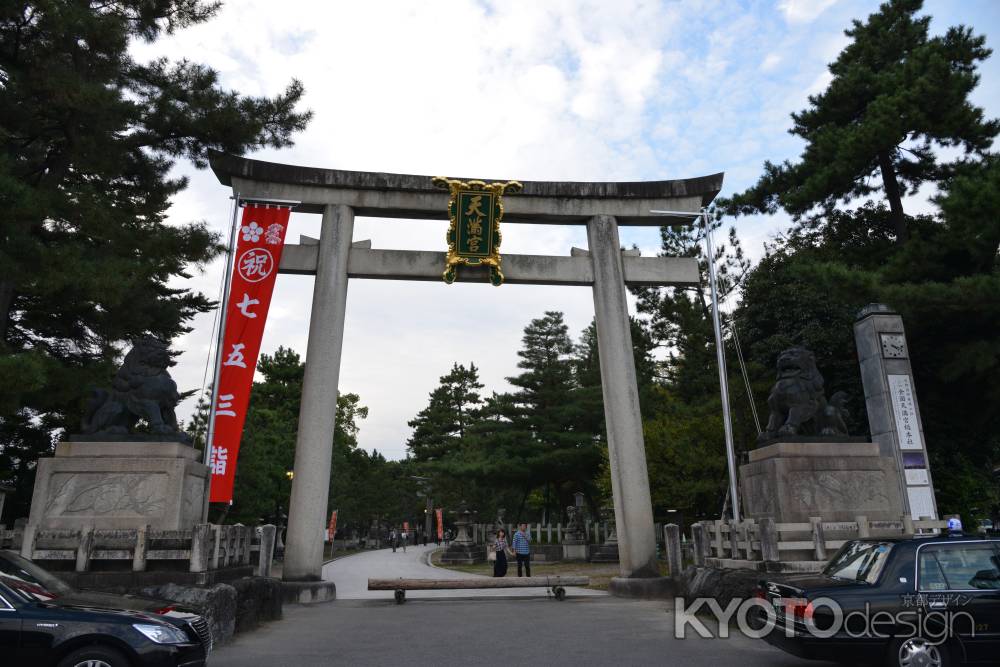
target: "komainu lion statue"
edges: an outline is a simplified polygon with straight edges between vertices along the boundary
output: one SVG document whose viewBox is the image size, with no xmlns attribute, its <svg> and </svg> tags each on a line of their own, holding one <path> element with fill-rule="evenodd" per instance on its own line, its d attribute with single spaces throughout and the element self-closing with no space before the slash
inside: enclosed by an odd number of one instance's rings
<svg viewBox="0 0 1000 667">
<path fill-rule="evenodd" d="M 777 360 L 777 379 L 768 398 L 770 413 L 769 420 L 765 430 L 758 438 L 758 443 L 784 436 L 808 435 L 813 436 L 840 436 L 847 435 L 845 420 L 848 415 L 846 408 L 847 395 L 843 392 L 837 392 L 827 401 L 824 394 L 824 380 L 818 369 L 812 352 L 799 346 L 782 351 Z"/>
<path fill-rule="evenodd" d="M 179 429 L 175 409 L 181 398 L 176 385 L 166 369 L 172 364 L 169 347 L 162 341 L 149 335 L 134 341 L 113 381 L 111 390 L 94 388 L 82 420 L 82 431 L 85 436 L 110 436 L 118 441 L 131 434 L 135 440 L 148 439 L 150 435 L 160 439 L 188 442 L 191 438 Z M 149 425 L 149 434 L 135 433 L 135 426 L 141 420 Z"/>
</svg>

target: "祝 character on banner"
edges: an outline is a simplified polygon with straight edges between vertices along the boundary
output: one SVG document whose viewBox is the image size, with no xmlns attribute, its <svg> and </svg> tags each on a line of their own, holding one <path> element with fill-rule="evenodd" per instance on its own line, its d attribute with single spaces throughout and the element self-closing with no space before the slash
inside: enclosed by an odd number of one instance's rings
<svg viewBox="0 0 1000 667">
<path fill-rule="evenodd" d="M 274 261 L 272 255 L 268 250 L 261 248 L 251 248 L 242 254 L 238 262 L 238 267 L 239 275 L 245 280 L 252 283 L 261 281 L 268 277 L 274 269 Z"/>
</svg>

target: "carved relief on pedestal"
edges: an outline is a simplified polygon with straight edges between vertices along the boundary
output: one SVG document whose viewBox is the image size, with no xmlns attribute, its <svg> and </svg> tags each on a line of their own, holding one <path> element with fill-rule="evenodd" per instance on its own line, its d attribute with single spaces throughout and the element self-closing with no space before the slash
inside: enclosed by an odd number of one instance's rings
<svg viewBox="0 0 1000 667">
<path fill-rule="evenodd" d="M 163 512 L 166 502 L 167 475 L 160 473 L 114 473 L 56 472 L 52 477 L 49 486 L 49 493 L 45 503 L 45 515 L 50 517 L 67 516 L 137 517 L 157 516 Z"/>
<path fill-rule="evenodd" d="M 886 483 L 885 474 L 880 470 L 858 471 L 795 471 L 789 474 L 787 481 L 790 495 L 800 507 L 818 512 L 825 510 L 862 510 L 870 508 L 876 509 L 888 506 L 889 499 L 883 487 Z"/>
</svg>

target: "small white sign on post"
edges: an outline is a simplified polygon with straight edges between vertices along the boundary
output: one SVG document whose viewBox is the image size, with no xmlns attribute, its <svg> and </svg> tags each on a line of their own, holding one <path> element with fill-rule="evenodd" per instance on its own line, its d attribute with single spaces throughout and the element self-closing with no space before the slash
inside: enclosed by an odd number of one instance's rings
<svg viewBox="0 0 1000 667">
<path fill-rule="evenodd" d="M 902 450 L 920 450 L 924 448 L 917 418 L 913 388 L 909 375 L 887 375 L 888 383 L 899 440 L 899 445 Z"/>
<path fill-rule="evenodd" d="M 907 488 L 910 511 L 910 515 L 915 519 L 919 519 L 923 517 L 928 517 L 932 519 L 937 519 L 937 515 L 934 504 L 934 499 L 930 486 L 912 486 Z"/>
</svg>

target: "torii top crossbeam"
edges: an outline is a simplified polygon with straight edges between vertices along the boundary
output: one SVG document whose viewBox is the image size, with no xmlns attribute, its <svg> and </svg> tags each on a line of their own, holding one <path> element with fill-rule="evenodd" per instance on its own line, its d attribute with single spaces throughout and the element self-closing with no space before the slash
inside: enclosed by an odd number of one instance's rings
<svg viewBox="0 0 1000 667">
<path fill-rule="evenodd" d="M 209 155 L 210 166 L 221 182 L 247 198 L 299 201 L 296 210 L 320 214 L 327 204 L 351 206 L 356 215 L 392 218 L 447 219 L 448 193 L 432 185 L 430 176 L 315 168 L 253 160 L 212 151 Z M 665 224 L 685 224 L 689 222 L 650 214 L 651 208 L 695 212 L 712 201 L 721 189 L 724 174 L 719 173 L 698 178 L 641 182 L 567 182 L 521 181 L 524 190 L 505 199 L 504 223 L 584 224 L 595 215 L 613 215 L 619 225 L 661 226 Z"/>
</svg>

